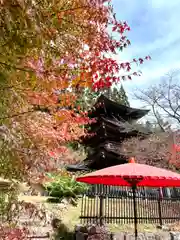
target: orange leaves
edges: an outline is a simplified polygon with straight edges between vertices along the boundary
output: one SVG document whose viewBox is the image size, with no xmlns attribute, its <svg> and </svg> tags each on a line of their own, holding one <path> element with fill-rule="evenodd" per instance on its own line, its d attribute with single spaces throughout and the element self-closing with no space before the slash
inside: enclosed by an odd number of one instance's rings
<svg viewBox="0 0 180 240">
<path fill-rule="evenodd" d="M 68 122 L 71 120 L 73 111 L 71 110 L 62 109 L 58 111 L 57 111 L 55 115 L 55 117 L 57 124 L 58 125 Z M 62 126 L 61 127 L 62 129 Z"/>
<path fill-rule="evenodd" d="M 58 102 L 58 98 L 55 94 L 51 93 L 50 94 L 42 92 L 43 93 L 35 92 L 28 92 L 27 97 L 30 104 L 35 105 L 50 107 L 52 107 L 56 106 Z"/>
<path fill-rule="evenodd" d="M 52 91 L 57 89 L 60 90 L 64 90 L 68 88 L 69 87 L 69 83 L 67 79 L 64 76 L 64 79 L 60 78 L 60 76 L 55 78 L 54 76 L 49 76 L 49 78 L 47 78 L 46 82 L 43 83 L 43 86 L 46 87 L 45 89 L 50 92 L 52 92 Z M 53 79 L 54 78 L 56 79 Z"/>
<path fill-rule="evenodd" d="M 23 28 L 22 31 L 22 42 L 28 43 L 23 51 L 21 57 L 17 56 L 17 66 L 23 66 L 28 73 L 25 80 L 19 85 L 22 89 L 24 100 L 24 106 L 20 105 L 21 111 L 25 107 L 35 110 L 25 118 L 18 119 L 23 132 L 27 136 L 32 145 L 28 146 L 28 150 L 31 149 L 33 153 L 38 151 L 38 154 L 32 157 L 34 162 L 28 161 L 28 167 L 34 166 L 33 172 L 37 174 L 39 169 L 46 169 L 50 168 L 49 151 L 55 151 L 55 149 L 60 149 L 58 157 L 67 153 L 62 151 L 62 147 L 68 141 L 78 140 L 86 134 L 83 125 L 89 123 L 89 118 L 81 112 L 84 107 L 83 103 L 80 98 L 82 93 L 88 88 L 91 90 L 100 91 L 125 78 L 124 76 L 119 76 L 118 70 L 128 72 L 127 79 L 136 74 L 131 73 L 131 62 L 119 63 L 111 57 L 118 50 L 122 50 L 130 44 L 129 40 L 124 36 L 125 32 L 131 30 L 126 22 L 117 21 L 114 14 L 109 0 L 68 0 L 54 1 L 50 0 L 45 2 L 40 0 L 36 7 L 29 5 L 31 18 L 27 17 L 34 27 L 30 32 Z M 21 82 L 14 73 L 16 79 L 15 83 Z M 140 57 L 136 62 L 144 63 Z M 113 30 L 114 34 L 110 33 L 109 29 Z M 12 103 L 12 109 L 17 105 Z M 19 53 L 19 40 L 17 49 Z M 26 153 L 23 158 L 27 160 Z M 83 106 L 77 106 L 77 102 Z"/>
<path fill-rule="evenodd" d="M 77 97 L 75 94 L 71 93 L 62 93 L 61 95 L 60 93 L 58 106 L 63 107 L 68 107 L 68 106 L 73 108 L 75 104 Z"/>
<path fill-rule="evenodd" d="M 88 88 L 92 88 L 92 83 L 93 85 L 92 78 L 92 72 L 88 72 L 82 71 L 80 74 L 80 76 L 78 76 L 74 79 L 72 81 L 71 86 L 75 88 L 77 87 Z"/>
<path fill-rule="evenodd" d="M 88 70 L 86 70 L 86 69 L 82 67 L 82 69 L 78 75 L 73 78 L 72 79 L 71 83 L 71 87 L 75 88 L 78 87 L 87 88 L 85 87 L 91 88 L 92 86 L 92 79 L 93 75 L 92 71 Z"/>
<path fill-rule="evenodd" d="M 81 73 L 81 78 L 83 81 L 87 81 L 91 79 L 93 74 L 92 75 L 93 70 L 92 68 L 92 71 L 84 72 Z"/>
<path fill-rule="evenodd" d="M 65 14 L 65 12 L 63 11 L 59 12 L 58 11 L 57 16 L 58 20 L 61 22 Z"/>
<path fill-rule="evenodd" d="M 50 157 L 55 158 L 56 158 L 65 153 L 68 151 L 66 147 L 65 146 L 61 146 L 55 149 L 49 150 L 49 152 L 48 152 Z"/>
<path fill-rule="evenodd" d="M 81 76 L 78 76 L 76 77 L 72 80 L 71 85 L 73 87 L 75 87 L 80 84 L 81 80 Z"/>
</svg>

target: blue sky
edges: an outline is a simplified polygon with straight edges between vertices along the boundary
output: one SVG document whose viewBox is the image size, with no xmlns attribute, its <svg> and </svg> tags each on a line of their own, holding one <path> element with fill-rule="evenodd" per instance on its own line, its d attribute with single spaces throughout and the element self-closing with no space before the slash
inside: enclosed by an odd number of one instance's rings
<svg viewBox="0 0 180 240">
<path fill-rule="evenodd" d="M 135 57 L 143 57 L 149 54 L 152 58 L 152 61 L 147 61 L 140 69 L 143 74 L 141 77 L 137 77 L 130 81 L 125 82 L 124 86 L 129 96 L 131 96 L 135 87 L 142 88 L 147 87 L 152 84 L 157 82 L 163 75 L 172 70 L 180 68 L 180 0 L 170 0 L 172 1 L 164 0 L 112 0 L 117 19 L 122 20 L 126 20 L 132 29 L 127 35 L 131 42 L 131 46 L 122 53 L 120 53 L 115 57 L 120 61 L 133 59 Z M 140 107 L 139 103 L 132 101 L 132 106 Z"/>
</svg>

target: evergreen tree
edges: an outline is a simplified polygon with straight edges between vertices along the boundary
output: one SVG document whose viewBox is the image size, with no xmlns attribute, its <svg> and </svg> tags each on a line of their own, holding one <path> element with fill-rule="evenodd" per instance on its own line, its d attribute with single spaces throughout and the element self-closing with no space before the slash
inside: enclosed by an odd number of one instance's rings
<svg viewBox="0 0 180 240">
<path fill-rule="evenodd" d="M 82 106 L 80 107 L 84 110 L 87 110 L 91 108 L 95 103 L 98 97 L 102 94 L 111 100 L 118 103 L 126 106 L 130 106 L 128 99 L 128 98 L 124 89 L 123 85 L 119 88 L 116 86 L 112 88 L 106 89 L 96 92 L 94 92 L 89 89 L 84 89 L 83 93 L 82 91 L 77 101 L 77 105 Z"/>
<path fill-rule="evenodd" d="M 120 104 L 122 104 L 126 106 L 130 106 L 127 95 L 126 94 L 125 90 L 122 84 L 121 83 L 121 87 L 119 89 L 116 87 L 115 86 L 112 90 L 111 88 L 110 97 L 110 99 Z"/>
</svg>

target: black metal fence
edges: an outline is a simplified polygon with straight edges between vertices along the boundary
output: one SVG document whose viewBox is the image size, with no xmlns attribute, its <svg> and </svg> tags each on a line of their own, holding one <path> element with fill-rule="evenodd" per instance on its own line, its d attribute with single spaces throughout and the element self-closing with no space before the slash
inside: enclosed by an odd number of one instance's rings
<svg viewBox="0 0 180 240">
<path fill-rule="evenodd" d="M 81 215 L 80 217 L 82 223 L 111 224 L 111 223 L 120 224 L 126 224 L 133 223 L 134 221 L 133 201 L 131 188 L 125 187 L 117 187 L 97 185 L 93 185 L 82 197 Z M 139 187 L 136 192 L 137 212 L 138 223 L 147 223 L 158 224 L 171 223 L 176 221 L 180 221 L 180 188 L 173 189 L 167 188 L 169 189 L 145 188 Z"/>
</svg>

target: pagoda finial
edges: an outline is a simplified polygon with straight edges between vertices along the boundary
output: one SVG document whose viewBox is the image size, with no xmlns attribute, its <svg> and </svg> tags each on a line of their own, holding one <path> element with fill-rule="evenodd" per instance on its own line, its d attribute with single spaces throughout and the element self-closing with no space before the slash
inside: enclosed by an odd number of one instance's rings
<svg viewBox="0 0 180 240">
<path fill-rule="evenodd" d="M 131 157 L 130 159 L 129 157 L 129 163 L 135 163 L 135 157 Z"/>
</svg>

